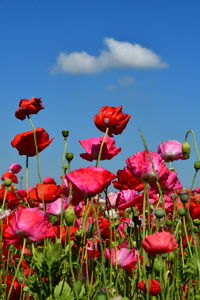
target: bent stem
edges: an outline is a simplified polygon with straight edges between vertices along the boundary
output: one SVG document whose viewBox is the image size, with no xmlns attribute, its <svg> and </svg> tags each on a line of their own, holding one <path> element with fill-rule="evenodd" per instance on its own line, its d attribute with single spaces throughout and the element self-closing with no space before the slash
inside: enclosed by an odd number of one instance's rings
<svg viewBox="0 0 200 300">
<path fill-rule="evenodd" d="M 197 144 L 196 140 L 196 136 L 194 131 L 192 130 L 188 130 L 186 133 L 185 137 L 185 141 L 186 143 L 189 133 L 191 133 L 193 137 L 194 145 L 196 153 L 198 160 L 200 160 L 200 157 Z"/>
<path fill-rule="evenodd" d="M 103 146 L 105 142 L 107 135 L 108 135 L 109 127 L 107 127 L 105 133 L 104 137 L 100 146 L 100 148 L 97 161 L 96 163 L 96 167 L 98 167 L 100 162 L 103 148 Z"/>
</svg>

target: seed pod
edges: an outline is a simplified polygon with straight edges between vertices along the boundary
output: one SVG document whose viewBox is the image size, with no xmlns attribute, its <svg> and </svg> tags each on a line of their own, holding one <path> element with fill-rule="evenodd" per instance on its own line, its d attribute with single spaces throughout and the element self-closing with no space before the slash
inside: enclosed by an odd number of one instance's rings
<svg viewBox="0 0 200 300">
<path fill-rule="evenodd" d="M 182 191 L 179 196 L 180 196 L 181 201 L 184 203 L 188 200 L 188 195 L 186 191 Z"/>
<path fill-rule="evenodd" d="M 72 161 L 72 160 L 74 157 L 73 153 L 70 153 L 68 151 L 65 155 L 65 157 L 68 162 Z"/>
<path fill-rule="evenodd" d="M 184 207 L 182 209 L 181 207 L 178 211 L 179 216 L 184 216 L 186 213 L 186 211 Z"/>
<path fill-rule="evenodd" d="M 64 138 L 67 138 L 69 134 L 69 130 L 62 130 L 62 134 Z"/>
<path fill-rule="evenodd" d="M 156 210 L 155 208 L 154 215 L 155 215 L 157 219 L 161 219 L 165 214 L 165 210 L 161 208 L 157 208 Z"/>
</svg>

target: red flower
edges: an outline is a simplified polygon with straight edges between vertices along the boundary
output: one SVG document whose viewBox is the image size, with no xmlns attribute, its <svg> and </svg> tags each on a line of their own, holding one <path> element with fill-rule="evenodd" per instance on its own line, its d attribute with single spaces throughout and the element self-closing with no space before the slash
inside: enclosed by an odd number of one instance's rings
<svg viewBox="0 0 200 300">
<path fill-rule="evenodd" d="M 23 99 L 21 99 L 19 103 L 19 107 L 17 111 L 15 113 L 16 118 L 23 120 L 28 116 L 32 114 L 36 114 L 42 109 L 44 109 L 44 106 L 42 104 L 41 98 L 37 98 L 33 97 L 29 100 Z"/>
<path fill-rule="evenodd" d="M 71 181 L 74 191 L 86 197 L 94 196 L 99 193 L 100 193 L 106 188 L 110 185 L 111 182 L 116 176 L 112 173 L 105 169 L 101 167 L 85 167 L 87 168 L 82 168 L 71 172 L 69 173 L 65 176 L 70 183 Z"/>
<path fill-rule="evenodd" d="M 118 181 L 114 181 L 112 182 L 115 188 L 120 190 L 133 189 L 137 191 L 139 191 L 143 190 L 144 186 L 144 183 L 137 178 L 133 175 L 132 175 L 130 171 L 125 167 L 123 170 L 119 170 L 117 171 L 117 175 Z"/>
<path fill-rule="evenodd" d="M 149 292 L 151 296 L 156 296 L 160 293 L 161 289 L 160 284 L 157 280 L 149 280 L 148 282 L 149 288 Z M 144 281 L 145 280 L 142 280 L 138 283 L 137 287 L 144 292 L 147 292 L 148 289 Z"/>
<path fill-rule="evenodd" d="M 107 127 L 109 130 L 108 135 L 112 138 L 113 134 L 118 135 L 116 134 L 121 134 L 126 127 L 128 122 L 130 118 L 130 114 L 124 114 L 122 111 L 122 105 L 117 108 L 113 107 L 104 106 L 100 109 L 99 113 L 94 116 L 94 122 L 96 126 L 100 131 L 105 132 Z"/>
<path fill-rule="evenodd" d="M 1 180 L 5 181 L 3 180 L 7 179 L 11 179 L 12 181 L 12 183 L 14 183 L 18 184 L 18 179 L 16 175 L 12 172 L 11 171 L 7 171 L 9 172 L 6 172 L 2 175 Z"/>
<path fill-rule="evenodd" d="M 34 130 L 32 130 L 16 135 L 15 138 L 11 141 L 11 145 L 16 148 L 19 152 L 19 155 L 35 156 L 36 155 L 36 151 L 34 141 Z M 52 142 L 53 138 L 51 139 L 49 139 L 49 135 L 48 134 L 43 128 L 37 128 L 36 130 L 35 128 L 36 134 L 36 139 L 38 148 L 38 152 L 40 152 L 43 150 Z"/>
<path fill-rule="evenodd" d="M 38 202 L 42 202 L 44 198 L 44 201 L 45 203 L 52 202 L 61 196 L 61 187 L 55 184 L 51 183 L 47 184 L 36 184 L 36 188 L 34 188 L 30 191 L 28 197 L 29 195 L 30 200 L 32 200 Z"/>
<path fill-rule="evenodd" d="M 174 235 L 168 232 L 157 232 L 153 234 L 146 236 L 144 240 L 142 242 L 142 246 L 149 254 L 154 255 L 161 253 L 167 253 L 172 251 L 179 247 L 178 246 L 176 239 Z"/>
</svg>

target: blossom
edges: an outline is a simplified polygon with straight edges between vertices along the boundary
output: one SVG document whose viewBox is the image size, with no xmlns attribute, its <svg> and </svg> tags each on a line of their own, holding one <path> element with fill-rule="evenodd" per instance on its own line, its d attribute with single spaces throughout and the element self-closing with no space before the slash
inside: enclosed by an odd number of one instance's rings
<svg viewBox="0 0 200 300">
<path fill-rule="evenodd" d="M 159 178 L 167 177 L 167 175 L 168 171 L 169 171 L 160 155 L 158 153 L 151 151 L 144 150 L 144 151 L 136 153 L 136 154 L 126 160 L 128 170 L 135 176 L 140 180 L 146 182 L 150 183 L 156 181 L 156 175 Z"/>
<path fill-rule="evenodd" d="M 11 173 L 16 174 L 20 172 L 22 168 L 22 166 L 16 163 L 14 163 L 10 165 L 8 169 L 8 171 L 13 172 Z"/>
<path fill-rule="evenodd" d="M 117 173 L 117 181 L 114 181 L 112 182 L 115 188 L 120 190 L 133 189 L 137 191 L 139 191 L 143 190 L 144 186 L 144 183 L 133 175 L 128 169 L 126 166 L 123 170 L 118 170 Z"/>
<path fill-rule="evenodd" d="M 16 118 L 23 120 L 28 116 L 32 114 L 36 114 L 42 109 L 44 109 L 44 106 L 42 104 L 41 98 L 37 98 L 33 97 L 29 100 L 23 99 L 21 99 L 19 103 L 19 107 L 15 113 Z"/>
<path fill-rule="evenodd" d="M 157 232 L 153 234 L 145 237 L 142 242 L 142 246 L 149 254 L 154 255 L 161 253 L 167 253 L 172 251 L 179 247 L 178 246 L 176 239 L 174 235 L 168 232 Z"/>
<path fill-rule="evenodd" d="M 21 240 L 24 238 L 28 238 L 32 241 L 38 241 L 45 238 L 50 237 L 54 237 L 55 233 L 52 225 L 49 221 L 45 213 L 41 210 L 37 208 L 29 208 L 21 207 L 19 208 L 8 216 L 6 223 L 3 228 L 3 237 L 7 243 L 5 244 L 10 244 L 16 241 Z"/>
<path fill-rule="evenodd" d="M 161 289 L 160 284 L 157 280 L 148 280 L 149 292 L 151 296 L 156 296 L 160 293 Z M 146 285 L 144 280 L 142 280 L 138 283 L 137 287 L 144 292 L 147 292 L 148 288 L 147 287 L 147 283 Z"/>
<path fill-rule="evenodd" d="M 86 160 L 90 161 L 97 160 L 99 155 L 100 147 L 102 143 L 104 137 L 98 137 L 96 138 L 91 138 L 83 140 L 80 140 L 79 142 L 85 150 L 88 153 L 84 153 L 80 154 L 81 157 Z M 121 148 L 116 148 L 115 145 L 115 140 L 112 138 L 107 136 L 103 145 L 101 157 L 100 159 L 103 160 L 109 160 L 111 159 L 118 154 L 121 150 Z"/>
<path fill-rule="evenodd" d="M 68 203 L 67 198 L 63 197 L 65 198 L 59 198 L 52 202 L 48 203 L 46 203 L 46 213 L 56 216 L 60 216 L 62 212 L 63 211 L 68 207 Z M 39 207 L 43 208 L 43 204 L 41 202 L 39 206 Z"/>
<path fill-rule="evenodd" d="M 14 183 L 18 184 L 18 180 L 17 176 L 13 173 L 9 171 L 7 172 L 6 172 L 2 175 L 1 180 L 10 179 L 12 180 L 12 183 Z"/>
<path fill-rule="evenodd" d="M 92 167 L 81 168 L 73 171 L 65 175 L 65 178 L 72 184 L 74 191 L 86 197 L 90 197 L 102 192 L 103 190 L 109 186 L 112 180 L 116 177 L 115 175 L 104 168 L 100 167 L 94 167 L 90 166 Z"/>
<path fill-rule="evenodd" d="M 96 126 L 100 131 L 105 132 L 106 132 L 106 128 L 109 128 L 108 134 L 111 138 L 112 137 L 114 133 L 116 135 L 121 134 L 126 127 L 128 122 L 130 118 L 130 114 L 124 114 L 122 111 L 122 106 L 117 107 L 119 108 L 104 106 L 99 110 L 99 113 L 94 116 L 94 122 Z"/>
<path fill-rule="evenodd" d="M 19 155 L 35 156 L 36 154 L 36 150 L 34 140 L 34 130 L 32 130 L 30 131 L 24 132 L 20 134 L 17 134 L 13 140 L 11 141 L 11 145 L 16 148 L 19 152 Z M 48 145 L 52 142 L 53 138 L 49 139 L 49 136 L 47 132 L 42 128 L 37 128 L 36 130 L 35 128 L 36 135 L 36 139 L 37 143 L 38 153 L 45 149 Z"/>
<path fill-rule="evenodd" d="M 122 248 L 118 249 L 119 248 L 115 247 L 110 250 L 111 249 L 106 248 L 104 252 L 105 257 L 110 261 L 111 261 L 112 265 L 116 266 L 117 265 L 124 269 L 125 270 L 132 271 L 132 269 L 136 267 L 137 262 L 138 258 L 138 254 L 137 250 L 133 248 L 132 250 L 126 248 Z"/>
<path fill-rule="evenodd" d="M 43 199 L 45 203 L 52 202 L 61 196 L 61 187 L 58 185 L 52 183 L 46 184 L 36 184 L 36 187 L 31 189 L 31 190 L 28 195 L 31 201 L 32 200 L 38 202 L 43 202 Z"/>
<path fill-rule="evenodd" d="M 181 159 L 181 160 L 185 159 L 182 152 L 182 143 L 179 142 L 175 140 L 169 140 L 161 143 L 160 144 L 158 147 L 158 151 L 157 152 L 161 155 L 162 159 L 166 162 L 172 162 L 172 161 Z"/>
</svg>

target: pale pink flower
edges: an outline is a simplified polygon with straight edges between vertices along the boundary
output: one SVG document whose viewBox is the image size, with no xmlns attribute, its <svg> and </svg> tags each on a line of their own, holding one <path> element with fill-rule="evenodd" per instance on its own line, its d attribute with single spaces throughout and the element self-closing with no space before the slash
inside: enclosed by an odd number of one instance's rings
<svg viewBox="0 0 200 300">
<path fill-rule="evenodd" d="M 185 159 L 182 152 L 182 143 L 179 142 L 175 140 L 170 140 L 160 143 L 160 145 L 158 147 L 158 152 L 161 156 L 164 161 L 167 162 L 172 162 L 172 161 L 181 159 L 181 160 Z"/>
<path fill-rule="evenodd" d="M 63 210 L 64 212 L 68 206 L 68 202 L 67 198 L 63 197 L 65 198 L 59 198 L 56 200 L 50 203 L 46 203 L 46 213 L 57 216 L 60 216 Z M 41 203 L 40 202 L 39 207 L 43 208 L 43 204 Z"/>
<path fill-rule="evenodd" d="M 137 250 L 133 248 L 132 250 L 126 248 L 122 248 L 118 249 L 119 248 L 115 247 L 110 250 L 111 249 L 106 248 L 104 252 L 105 257 L 110 261 L 112 265 L 121 267 L 122 268 L 125 270 L 132 271 L 133 268 L 136 268 L 136 266 L 138 258 L 138 252 Z"/>
</svg>

